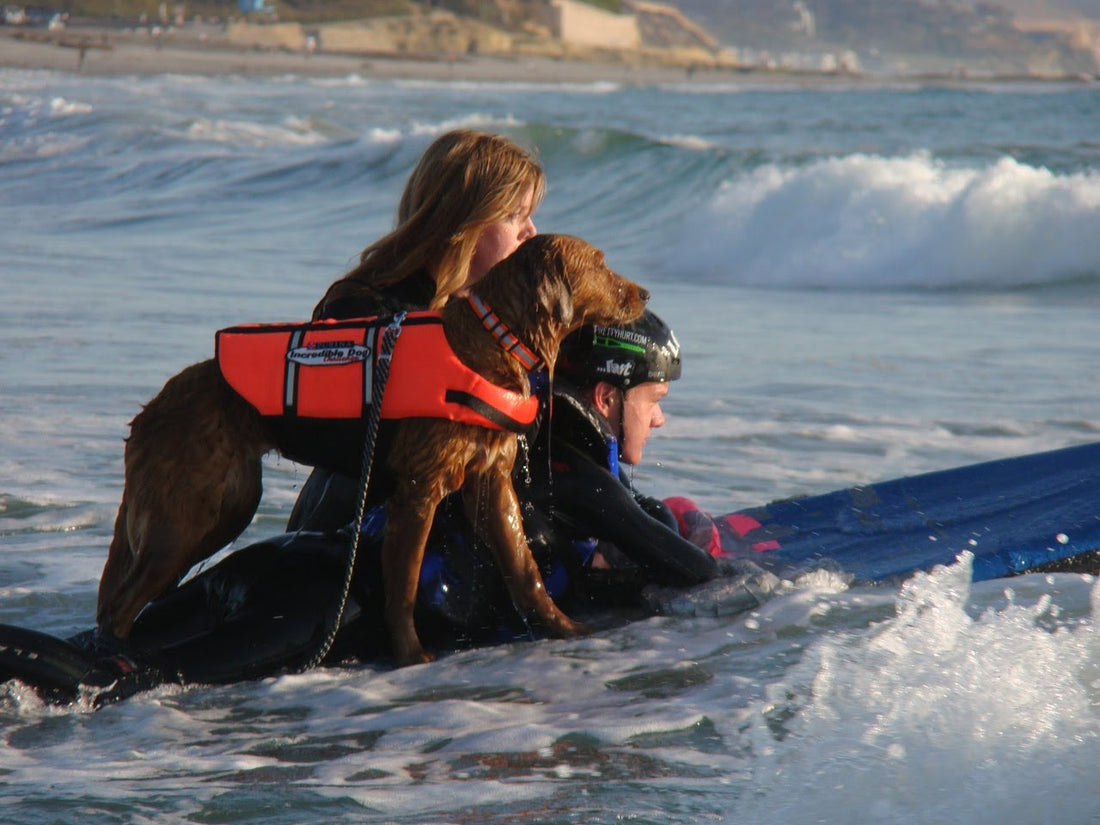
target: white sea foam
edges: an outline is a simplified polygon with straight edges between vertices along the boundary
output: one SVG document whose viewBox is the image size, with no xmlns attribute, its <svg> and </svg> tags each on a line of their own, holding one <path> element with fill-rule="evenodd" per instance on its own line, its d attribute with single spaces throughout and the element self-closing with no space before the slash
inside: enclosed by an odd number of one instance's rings
<svg viewBox="0 0 1100 825">
<path fill-rule="evenodd" d="M 25 138 L 17 138 L 0 145 L 0 162 L 53 158 L 81 151 L 89 145 L 91 140 L 73 135 L 63 135 L 52 133 L 45 133 Z"/>
<path fill-rule="evenodd" d="M 659 138 L 659 141 L 664 144 L 681 148 L 696 152 L 712 151 L 722 145 L 717 142 L 700 136 L 688 134 L 670 134 Z"/>
<path fill-rule="evenodd" d="M 1093 172 L 1058 174 L 1005 157 L 982 168 L 952 166 L 921 152 L 901 159 L 858 154 L 815 162 L 803 168 L 768 165 L 724 184 L 699 215 L 694 215 L 668 259 L 719 282 L 782 287 L 808 286 L 872 288 L 1041 285 L 1100 275 L 1100 175 Z"/>
<path fill-rule="evenodd" d="M 433 137 L 455 129 L 468 129 L 489 131 L 512 128 L 521 125 L 520 121 L 510 116 L 501 117 L 479 112 L 472 112 L 461 116 L 438 121 L 417 121 L 412 124 L 411 134 L 415 136 L 429 136 Z"/>
<path fill-rule="evenodd" d="M 90 104 L 77 101 L 71 101 L 61 97 L 55 97 L 50 100 L 49 107 L 50 113 L 55 116 L 67 116 L 77 114 L 86 114 L 94 111 L 94 107 Z"/>
<path fill-rule="evenodd" d="M 803 823 L 866 819 L 903 823 L 1086 822 L 1100 814 L 1100 801 L 1085 788 L 1100 751 L 1100 727 L 1093 711 L 1096 695 L 1096 611 L 1088 605 L 1098 592 L 1092 577 L 1032 575 L 1007 586 L 1001 581 L 970 587 L 970 560 L 965 553 L 958 564 L 917 576 L 901 589 L 894 617 L 871 631 L 820 637 L 786 681 L 770 686 L 753 745 L 761 759 L 754 769 L 756 792 L 736 809 L 738 821 Z M 783 738 L 775 737 L 775 719 L 789 717 Z"/>
<path fill-rule="evenodd" d="M 307 122 L 300 119 L 290 119 L 279 125 L 253 122 L 243 120 L 198 118 L 187 127 L 186 134 L 192 140 L 233 145 L 247 145 L 259 147 L 282 146 L 306 146 L 327 143 L 329 138 L 315 129 Z"/>
</svg>

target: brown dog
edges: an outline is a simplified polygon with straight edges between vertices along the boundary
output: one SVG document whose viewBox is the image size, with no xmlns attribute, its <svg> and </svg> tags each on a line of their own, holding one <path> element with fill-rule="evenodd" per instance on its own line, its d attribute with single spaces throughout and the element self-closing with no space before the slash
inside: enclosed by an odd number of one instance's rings
<svg viewBox="0 0 1100 825">
<path fill-rule="evenodd" d="M 265 418 L 227 384 L 214 359 L 193 365 L 172 378 L 133 421 L 125 452 L 125 488 L 106 565 L 99 585 L 98 625 L 126 638 L 140 609 L 173 586 L 187 570 L 237 537 L 250 522 L 262 494 L 261 457 L 273 448 L 303 463 L 322 463 L 283 444 L 283 430 Z M 435 509 L 444 496 L 461 489 L 468 517 L 490 546 L 517 606 L 535 615 L 554 635 L 574 636 L 583 630 L 560 612 L 546 593 L 525 539 L 511 473 L 518 446 L 515 433 L 433 418 L 408 418 L 396 422 L 386 461 L 397 488 L 390 498 L 382 561 L 386 595 L 386 618 L 399 664 L 429 661 L 414 628 L 413 613 L 420 566 Z M 607 268 L 602 252 L 577 238 L 542 234 L 526 242 L 473 288 L 474 297 L 488 306 L 495 317 L 487 323 L 472 301 L 452 300 L 442 312 L 446 340 L 462 362 L 499 387 L 528 395 L 528 367 L 504 347 L 503 327 L 546 365 L 553 365 L 563 337 L 587 323 L 624 324 L 639 317 L 649 294 Z"/>
</svg>

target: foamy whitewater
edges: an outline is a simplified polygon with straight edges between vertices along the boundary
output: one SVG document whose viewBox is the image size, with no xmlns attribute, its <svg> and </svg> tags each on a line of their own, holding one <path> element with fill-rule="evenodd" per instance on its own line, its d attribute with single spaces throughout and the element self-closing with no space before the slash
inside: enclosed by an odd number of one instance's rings
<svg viewBox="0 0 1100 825">
<path fill-rule="evenodd" d="M 613 85 L 454 84 L 294 79 L 94 78 L 3 70 L 0 84 L 0 621 L 65 636 L 92 626 L 97 583 L 122 485 L 122 442 L 130 419 L 172 373 L 211 354 L 214 330 L 234 323 L 301 319 L 364 246 L 389 228 L 407 172 L 434 135 L 460 125 L 502 132 L 537 148 L 552 185 L 536 221 L 541 230 L 578 234 L 605 248 L 612 265 L 653 289 L 652 305 L 678 329 L 687 364 L 634 480 L 647 493 L 689 495 L 713 511 L 1100 439 L 1100 139 L 1100 92 L 1093 86 L 775 88 L 750 84 L 641 88 Z M 971 585 L 966 553 L 953 567 L 918 575 L 900 587 L 850 587 L 835 573 L 809 574 L 751 613 L 722 618 L 659 617 L 571 642 L 543 641 L 465 652 L 422 667 L 329 669 L 230 686 L 156 690 L 104 709 L 46 707 L 16 684 L 0 698 L 0 821 L 17 823 L 506 823 L 954 823 L 1002 825 L 1099 822 L 1100 590 L 1091 576 L 1035 575 Z M 271 458 L 260 513 L 238 545 L 281 531 L 306 469 Z"/>
</svg>

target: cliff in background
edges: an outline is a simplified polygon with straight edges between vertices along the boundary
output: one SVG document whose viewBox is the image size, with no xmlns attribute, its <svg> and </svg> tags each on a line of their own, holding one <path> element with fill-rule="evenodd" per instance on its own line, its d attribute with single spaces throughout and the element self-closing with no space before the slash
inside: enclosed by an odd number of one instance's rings
<svg viewBox="0 0 1100 825">
<path fill-rule="evenodd" d="M 677 5 L 708 28 L 723 43 L 739 49 L 746 60 L 788 62 L 818 54 L 852 52 L 866 70 L 900 74 L 918 71 L 967 71 L 977 73 L 1051 75 L 1096 74 L 1100 67 L 1100 2 L 1093 0 L 985 0 L 735 0 L 676 0 Z"/>
</svg>

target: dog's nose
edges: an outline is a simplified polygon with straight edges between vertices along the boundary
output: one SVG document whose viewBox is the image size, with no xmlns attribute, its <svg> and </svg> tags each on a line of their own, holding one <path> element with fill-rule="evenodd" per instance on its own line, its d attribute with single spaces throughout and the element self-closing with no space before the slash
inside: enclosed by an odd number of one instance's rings
<svg viewBox="0 0 1100 825">
<path fill-rule="evenodd" d="M 639 298 L 643 303 L 647 303 L 650 297 L 650 293 L 647 289 L 643 288 L 639 288 Z"/>
</svg>

